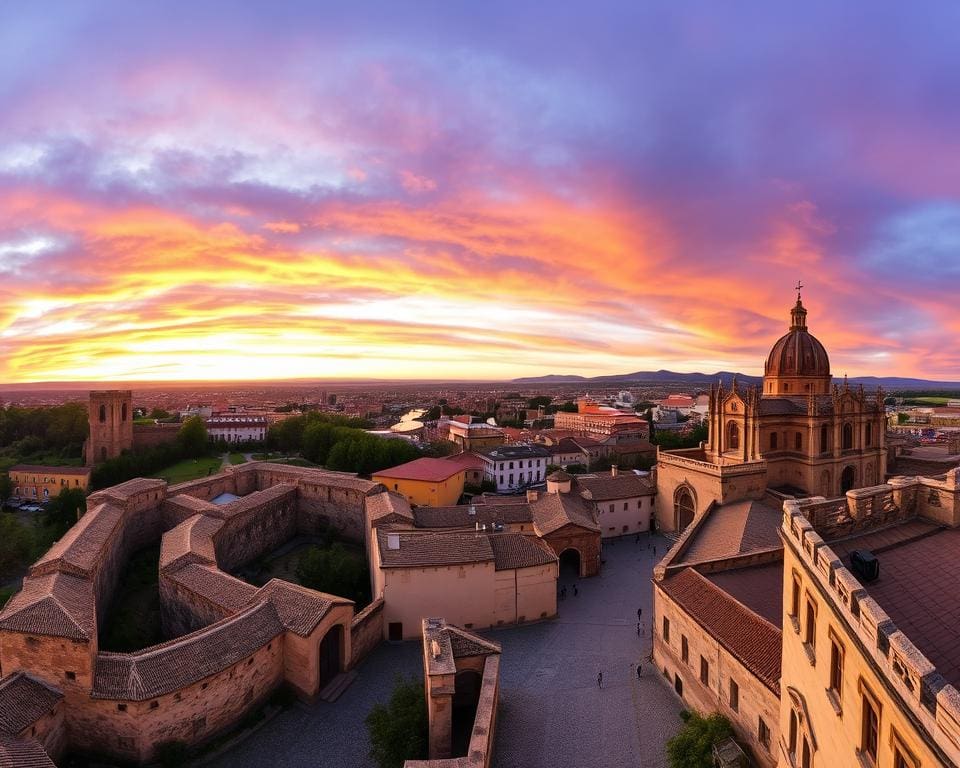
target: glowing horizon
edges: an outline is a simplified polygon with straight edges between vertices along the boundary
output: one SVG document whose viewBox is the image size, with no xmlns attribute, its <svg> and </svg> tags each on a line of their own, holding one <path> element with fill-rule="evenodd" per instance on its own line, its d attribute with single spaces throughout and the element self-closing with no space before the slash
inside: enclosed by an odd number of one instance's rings
<svg viewBox="0 0 960 768">
<path fill-rule="evenodd" d="M 761 373 L 767 351 L 787 329 L 796 279 L 802 279 L 810 329 L 827 347 L 834 377 L 873 375 L 959 381 L 960 114 L 943 95 L 956 84 L 960 53 L 950 37 L 960 14 L 950 3 L 930 3 L 924 14 L 874 7 L 851 28 L 849 11 L 823 1 L 786 13 L 757 2 L 747 30 L 740 16 L 712 5 L 605 3 L 593 9 L 555 8 L 547 25 L 537 4 L 493 3 L 467 11 L 442 4 L 358 9 L 293 2 L 275 5 L 133 8 L 119 2 L 54 14 L 16 8 L 0 13 L 0 175 L 0 381 L 239 381 L 364 379 L 494 381 L 550 374 L 604 375 L 646 370 Z"/>
</svg>

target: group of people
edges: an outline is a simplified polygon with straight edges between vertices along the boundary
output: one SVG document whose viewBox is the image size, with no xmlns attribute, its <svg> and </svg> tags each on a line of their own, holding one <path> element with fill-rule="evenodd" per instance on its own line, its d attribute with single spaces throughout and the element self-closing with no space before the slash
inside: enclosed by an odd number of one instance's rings
<svg viewBox="0 0 960 768">
<path fill-rule="evenodd" d="M 637 632 L 638 636 L 643 636 L 642 607 L 638 607 L 637 612 Z M 638 679 L 641 679 L 642 675 L 642 658 L 636 663 L 636 674 Z M 597 681 L 598 687 L 602 689 L 603 685 L 603 672 L 598 670 Z"/>
<path fill-rule="evenodd" d="M 559 591 L 559 596 L 560 600 L 565 600 L 567 593 L 567 588 L 565 584 Z M 572 585 L 574 597 L 577 597 L 579 593 L 577 585 L 575 584 Z"/>
</svg>

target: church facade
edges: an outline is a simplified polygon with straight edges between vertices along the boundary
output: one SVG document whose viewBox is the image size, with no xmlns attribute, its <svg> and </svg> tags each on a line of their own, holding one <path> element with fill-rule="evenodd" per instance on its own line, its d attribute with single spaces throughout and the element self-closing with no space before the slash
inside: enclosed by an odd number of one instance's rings
<svg viewBox="0 0 960 768">
<path fill-rule="evenodd" d="M 711 387 L 709 407 L 709 439 L 700 448 L 658 452 L 658 525 L 662 531 L 681 531 L 712 504 L 762 498 L 769 490 L 785 498 L 834 497 L 851 489 L 883 483 L 886 473 L 885 416 L 882 391 L 868 394 L 861 387 L 833 384 L 826 349 L 806 328 L 807 313 L 798 294 L 788 332 L 775 343 L 766 361 L 763 385 L 742 387 L 734 380 L 729 390 L 720 385 Z"/>
</svg>

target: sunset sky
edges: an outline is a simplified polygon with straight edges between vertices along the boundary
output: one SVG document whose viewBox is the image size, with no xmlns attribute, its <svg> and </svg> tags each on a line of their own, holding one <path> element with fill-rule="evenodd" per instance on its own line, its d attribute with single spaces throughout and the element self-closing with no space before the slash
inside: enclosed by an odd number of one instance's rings
<svg viewBox="0 0 960 768">
<path fill-rule="evenodd" d="M 648 369 L 760 372 L 766 352 L 788 325 L 796 280 L 802 279 L 811 330 L 828 346 L 835 374 L 960 378 L 960 3 L 810 2 L 456 2 L 6 3 L 0 11 L 0 382 L 338 377 L 495 379 L 552 373 L 606 374 Z"/>
</svg>

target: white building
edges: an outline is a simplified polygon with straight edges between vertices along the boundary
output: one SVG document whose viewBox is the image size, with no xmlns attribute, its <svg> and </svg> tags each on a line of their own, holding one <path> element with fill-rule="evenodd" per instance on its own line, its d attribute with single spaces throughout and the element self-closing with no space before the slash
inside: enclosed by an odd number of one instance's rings
<svg viewBox="0 0 960 768">
<path fill-rule="evenodd" d="M 476 452 L 484 461 L 484 479 L 494 483 L 498 492 L 519 491 L 529 486 L 545 482 L 547 466 L 550 460 L 550 453 L 544 447 L 518 444 L 516 445 L 502 445 Z"/>
<path fill-rule="evenodd" d="M 239 443 L 265 440 L 269 424 L 265 417 L 247 416 L 231 416 L 225 415 L 212 418 L 208 418 L 205 423 L 207 428 L 208 435 L 211 440 L 217 440 L 222 439 L 229 443 Z"/>
</svg>

